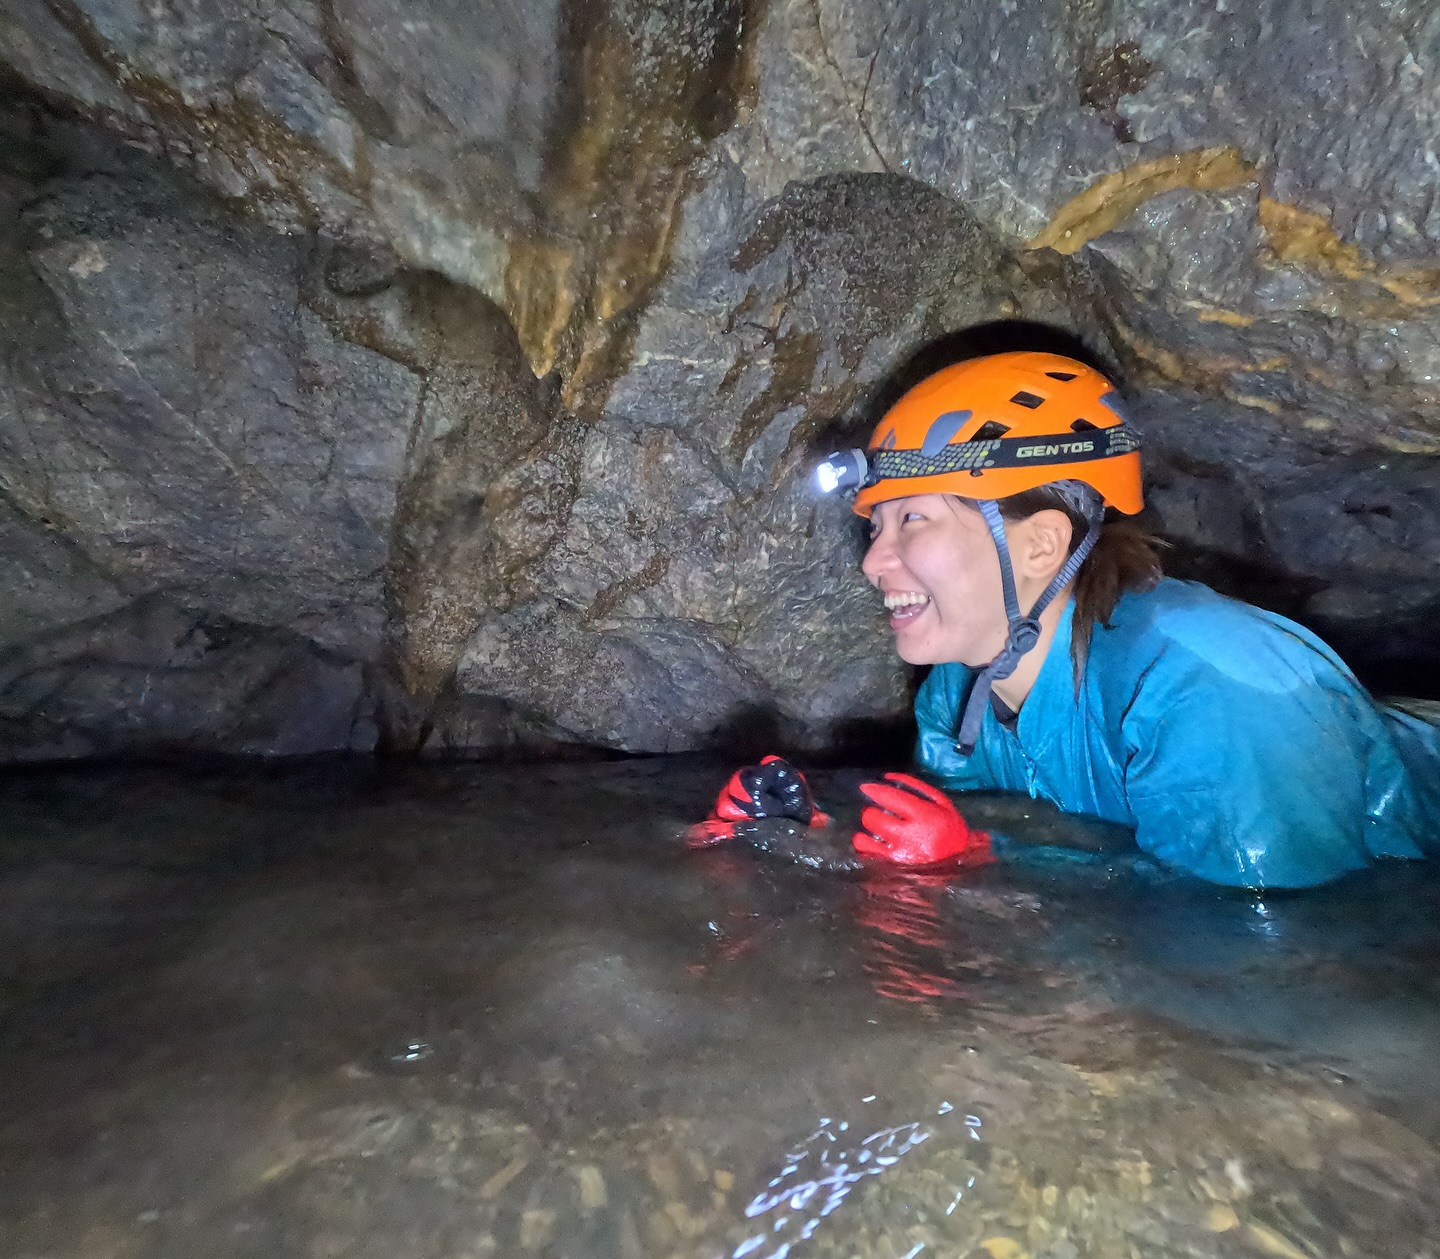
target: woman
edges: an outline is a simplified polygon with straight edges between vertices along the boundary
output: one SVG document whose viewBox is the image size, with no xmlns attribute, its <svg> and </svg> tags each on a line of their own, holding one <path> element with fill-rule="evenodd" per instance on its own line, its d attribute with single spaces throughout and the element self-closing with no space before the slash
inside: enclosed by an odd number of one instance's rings
<svg viewBox="0 0 1440 1259">
<path fill-rule="evenodd" d="M 999 788 L 1048 799 L 1063 809 L 1133 826 L 1140 849 L 1217 884 L 1290 888 L 1323 883 L 1383 857 L 1416 858 L 1440 840 L 1440 730 L 1375 702 L 1333 651 L 1303 627 L 1195 584 L 1163 578 L 1147 539 L 1124 521 L 1105 522 L 1106 508 L 1132 515 L 1142 507 L 1138 444 L 1110 381 L 1078 361 L 1035 352 L 972 359 L 939 372 L 909 391 L 881 420 L 867 450 L 832 455 L 817 473 L 822 488 L 855 490 L 854 510 L 872 523 L 863 572 L 884 598 L 898 652 L 909 663 L 934 666 L 916 698 L 920 767 L 950 792 Z M 913 780 L 893 776 L 891 785 L 872 785 L 855 847 L 868 857 L 922 865 L 967 851 L 965 825 L 949 799 Z"/>
</svg>

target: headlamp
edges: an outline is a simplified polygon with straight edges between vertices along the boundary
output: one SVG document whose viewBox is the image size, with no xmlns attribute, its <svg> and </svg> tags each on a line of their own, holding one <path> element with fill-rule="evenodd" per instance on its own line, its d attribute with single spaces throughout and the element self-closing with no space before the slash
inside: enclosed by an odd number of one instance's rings
<svg viewBox="0 0 1440 1259">
<path fill-rule="evenodd" d="M 869 471 L 869 464 L 865 452 L 859 448 L 831 453 L 815 470 L 815 482 L 820 493 L 829 494 L 839 490 L 856 491 L 863 485 Z"/>
</svg>

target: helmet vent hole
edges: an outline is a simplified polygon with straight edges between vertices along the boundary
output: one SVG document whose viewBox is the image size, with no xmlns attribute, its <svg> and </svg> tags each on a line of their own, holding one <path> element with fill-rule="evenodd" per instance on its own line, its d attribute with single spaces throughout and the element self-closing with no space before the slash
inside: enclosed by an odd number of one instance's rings
<svg viewBox="0 0 1440 1259">
<path fill-rule="evenodd" d="M 1000 439 L 1009 431 L 1009 427 L 995 421 L 989 421 L 983 425 L 973 434 L 969 440 L 974 441 L 990 441 Z"/>
<path fill-rule="evenodd" d="M 1011 402 L 1033 410 L 1044 404 L 1045 399 L 1037 395 L 1024 391 L 1020 391 L 1011 398 Z"/>
<path fill-rule="evenodd" d="M 1051 371 L 1044 374 L 1056 380 L 1065 381 L 1073 380 L 1077 377 L 1075 373 L 1071 373 L 1059 371 Z"/>
<path fill-rule="evenodd" d="M 1071 428 L 1073 432 L 1098 431 L 1098 426 L 1083 418 L 1079 418 L 1072 423 Z"/>
</svg>

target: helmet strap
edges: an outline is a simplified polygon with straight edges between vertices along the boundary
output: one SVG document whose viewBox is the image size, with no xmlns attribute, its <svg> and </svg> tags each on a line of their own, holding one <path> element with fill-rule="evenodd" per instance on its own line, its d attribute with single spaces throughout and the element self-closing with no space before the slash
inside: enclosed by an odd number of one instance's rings
<svg viewBox="0 0 1440 1259">
<path fill-rule="evenodd" d="M 1024 617 L 1020 612 L 1003 516 L 996 500 L 979 500 L 976 504 L 987 524 L 998 553 L 1008 630 L 1006 643 L 1002 650 L 976 677 L 961 720 L 957 744 L 958 752 L 967 757 L 973 753 L 990 700 L 994 682 L 1010 678 L 1023 656 L 1037 645 L 1041 633 L 1040 616 L 1053 600 L 1074 578 L 1099 539 L 1103 523 L 1098 519 L 1092 520 L 1085 536 Z"/>
</svg>

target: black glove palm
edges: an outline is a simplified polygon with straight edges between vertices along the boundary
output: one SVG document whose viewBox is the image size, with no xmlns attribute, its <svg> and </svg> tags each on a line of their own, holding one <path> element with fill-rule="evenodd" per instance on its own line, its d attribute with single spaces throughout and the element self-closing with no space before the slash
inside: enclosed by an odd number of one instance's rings
<svg viewBox="0 0 1440 1259">
<path fill-rule="evenodd" d="M 745 767 L 735 773 L 722 791 L 715 807 L 714 816 L 733 821 L 745 819 L 788 818 L 808 826 L 815 815 L 814 799 L 803 775 L 781 757 L 768 756 L 758 765 Z"/>
</svg>

